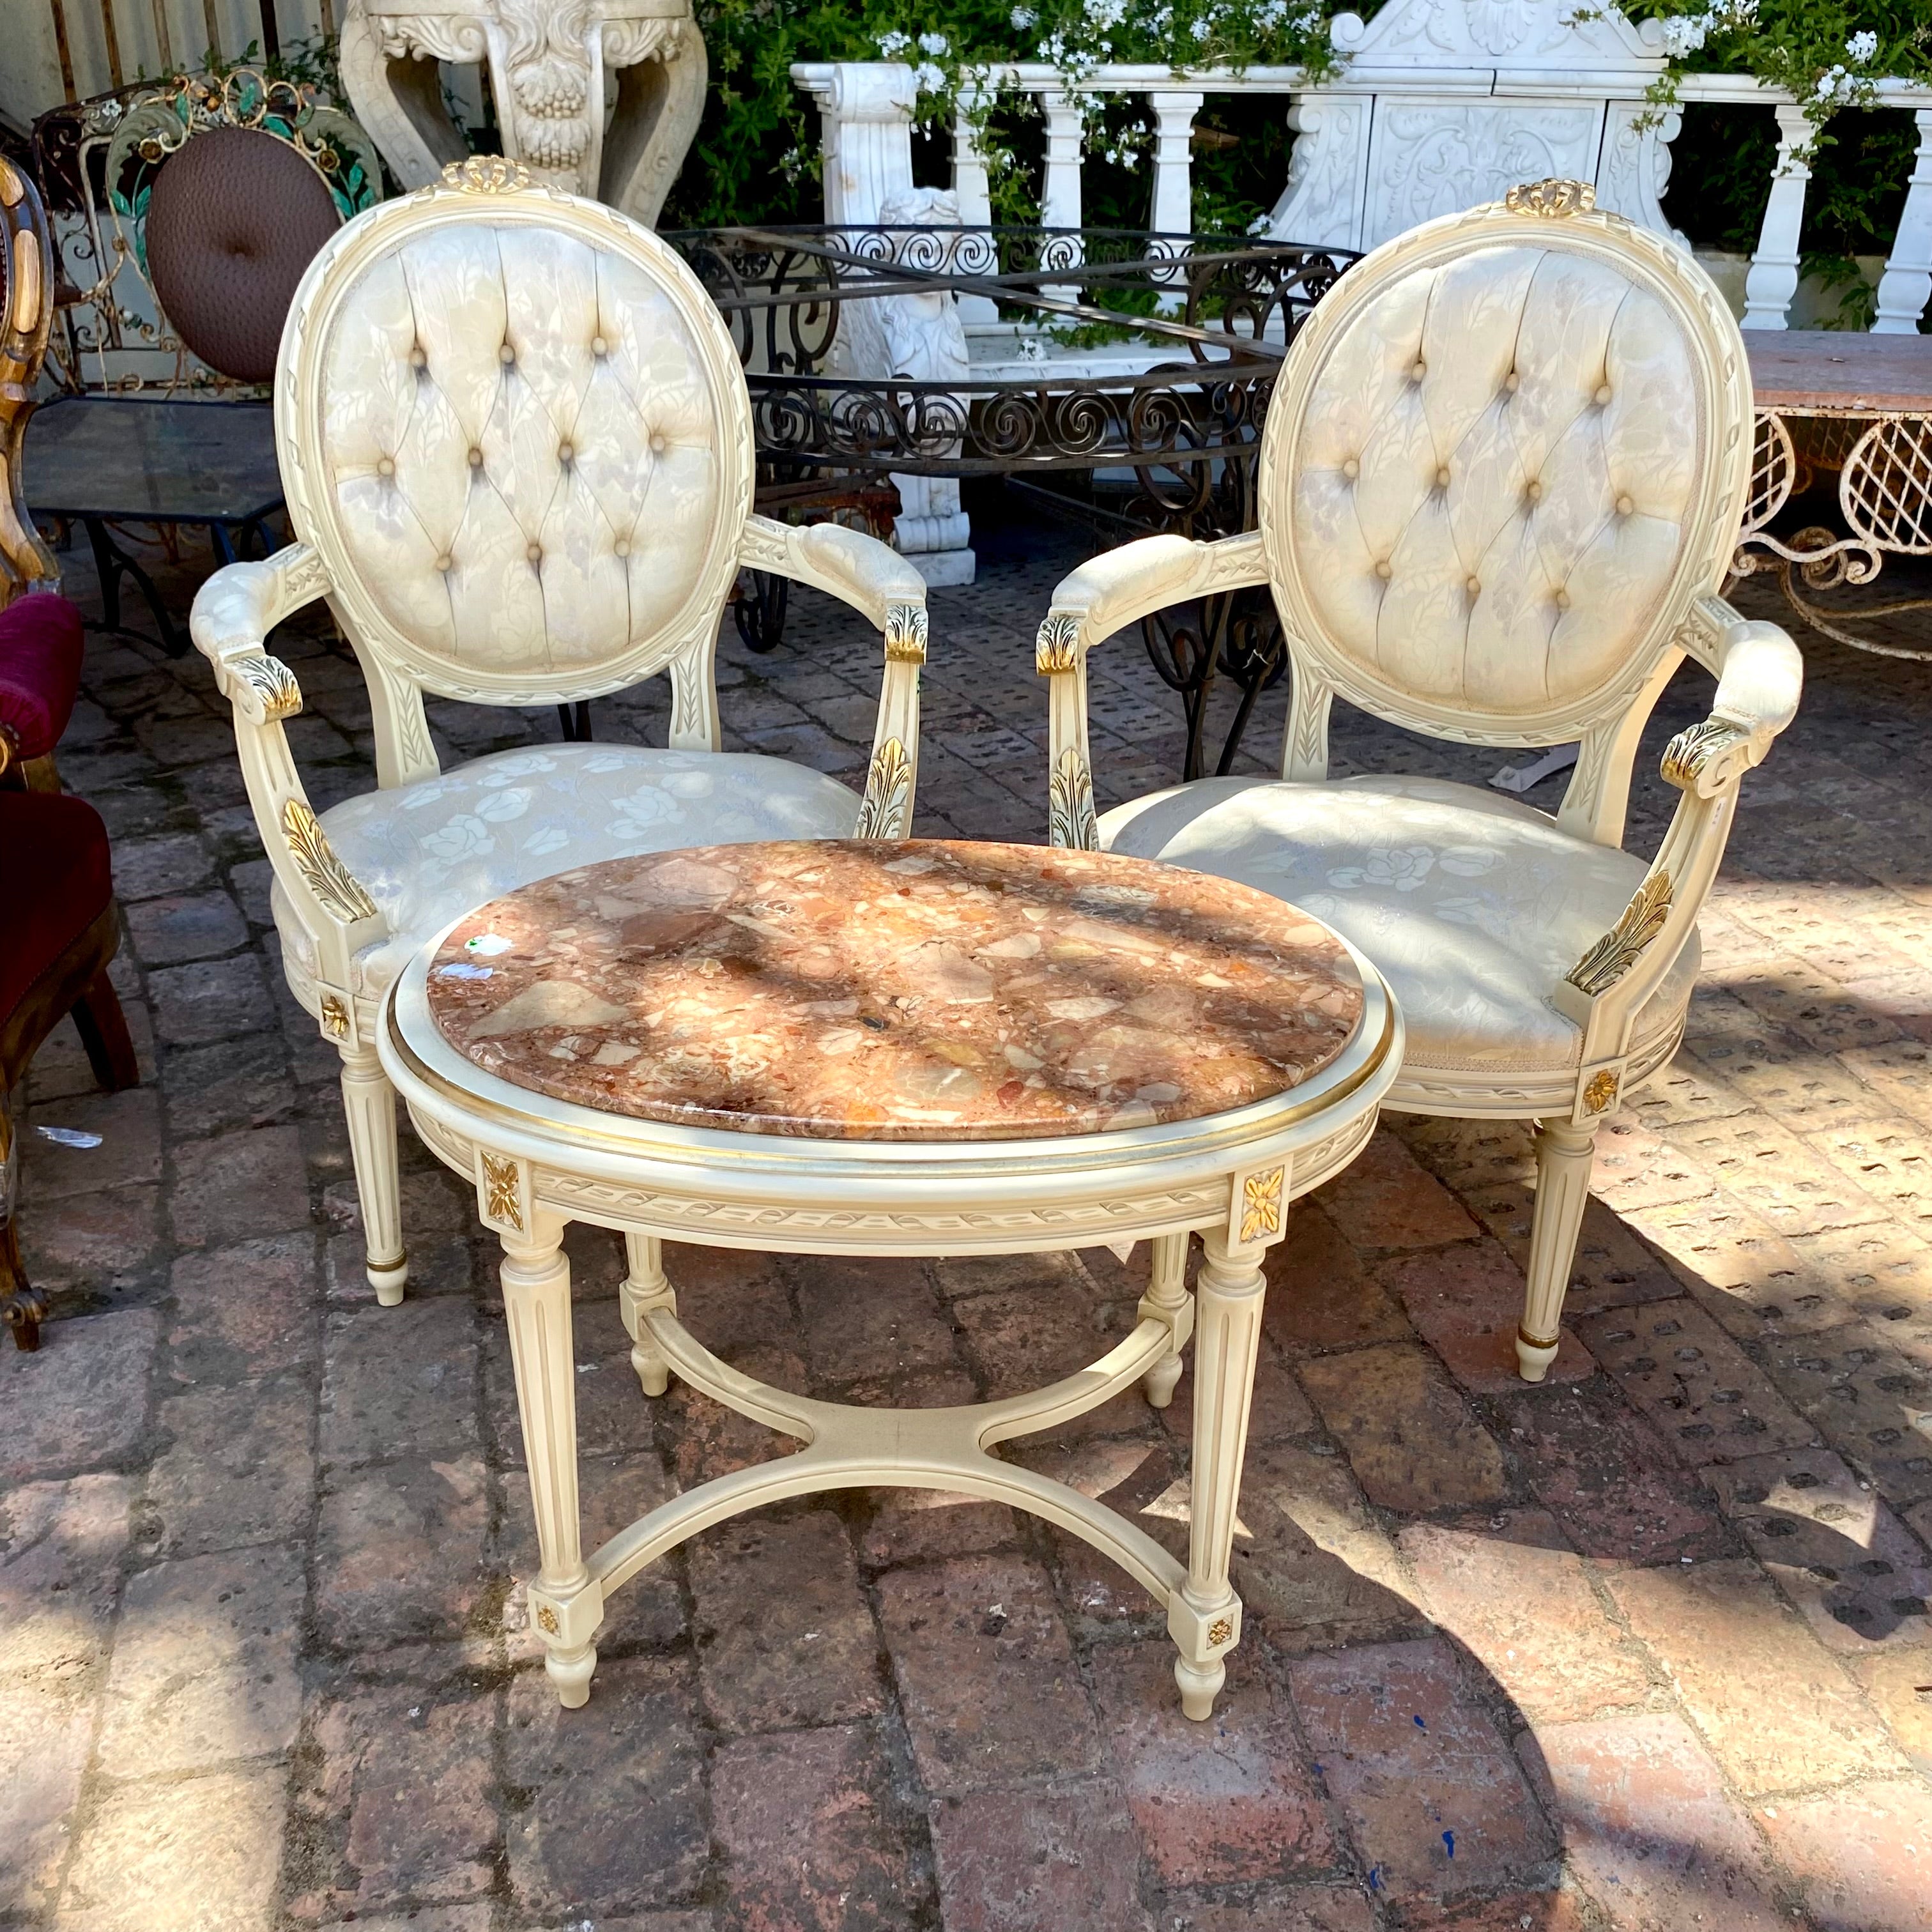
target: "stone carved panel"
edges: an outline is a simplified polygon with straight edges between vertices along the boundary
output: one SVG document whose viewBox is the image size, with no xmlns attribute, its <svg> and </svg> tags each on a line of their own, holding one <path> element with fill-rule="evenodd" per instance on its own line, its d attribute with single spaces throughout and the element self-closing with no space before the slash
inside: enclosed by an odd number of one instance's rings
<svg viewBox="0 0 1932 1932">
<path fill-rule="evenodd" d="M 647 224 L 654 222 L 698 127 L 707 74 L 704 45 L 686 0 L 351 0 L 341 38 L 340 70 L 350 104 L 406 188 L 430 184 L 447 161 L 462 159 L 467 146 L 443 106 L 436 62 L 485 66 L 508 157 L 522 162 L 540 182 L 605 201 Z M 617 92 L 613 112 L 606 92 L 614 82 Z"/>
<path fill-rule="evenodd" d="M 1360 64 L 1380 68 L 1492 67 L 1503 73 L 1566 69 L 1606 79 L 1661 72 L 1662 51 L 1640 27 L 1607 11 L 1578 7 L 1574 0 L 1391 0 L 1368 23 L 1353 14 L 1337 16 L 1331 30 L 1335 46 Z"/>
<path fill-rule="evenodd" d="M 1420 223 L 1498 199 L 1515 183 L 1552 177 L 1594 181 L 1604 116 L 1603 104 L 1550 104 L 1384 96 L 1377 100 L 1370 147 L 1368 190 L 1362 245 L 1370 248 Z"/>
</svg>

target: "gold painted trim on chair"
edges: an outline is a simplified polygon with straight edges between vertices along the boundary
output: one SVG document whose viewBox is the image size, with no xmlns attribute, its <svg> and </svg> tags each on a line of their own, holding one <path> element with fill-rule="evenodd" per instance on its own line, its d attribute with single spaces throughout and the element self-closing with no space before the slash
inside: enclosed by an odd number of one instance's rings
<svg viewBox="0 0 1932 1932">
<path fill-rule="evenodd" d="M 532 185 L 531 174 L 524 164 L 497 156 L 472 155 L 460 163 L 452 162 L 443 168 L 439 186 L 430 189 L 432 193 L 444 189 L 479 194 L 508 194 L 526 190 Z"/>
<path fill-rule="evenodd" d="M 1038 674 L 1048 676 L 1072 670 L 1076 667 L 1081 620 L 1071 613 L 1053 613 L 1042 620 L 1037 634 L 1036 649 L 1036 669 Z"/>
<path fill-rule="evenodd" d="M 1511 187 L 1506 194 L 1504 206 L 1510 212 L 1546 218 L 1562 218 L 1595 210 L 1595 190 L 1591 184 L 1568 178 L 1551 177 Z"/>
<path fill-rule="evenodd" d="M 887 605 L 884 633 L 884 652 L 887 661 L 922 664 L 926 659 L 929 632 L 928 613 L 922 605 L 909 603 L 896 603 Z"/>
<path fill-rule="evenodd" d="M 1672 884 L 1669 873 L 1660 872 L 1642 882 L 1612 928 L 1598 940 L 1565 976 L 1566 982 L 1591 997 L 1602 993 L 1620 980 L 1635 964 L 1646 947 L 1664 926 L 1672 902 Z"/>
<path fill-rule="evenodd" d="M 853 836 L 860 839 L 884 839 L 903 836 L 907 830 L 907 809 L 911 788 L 912 769 L 904 744 L 898 737 L 891 737 L 879 747 L 871 761 L 865 793 Z"/>
<path fill-rule="evenodd" d="M 304 800 L 291 798 L 285 802 L 281 815 L 282 828 L 288 847 L 308 885 L 325 908 L 350 924 L 376 916 L 377 908 L 367 892 L 335 854 L 312 808 Z"/>
</svg>

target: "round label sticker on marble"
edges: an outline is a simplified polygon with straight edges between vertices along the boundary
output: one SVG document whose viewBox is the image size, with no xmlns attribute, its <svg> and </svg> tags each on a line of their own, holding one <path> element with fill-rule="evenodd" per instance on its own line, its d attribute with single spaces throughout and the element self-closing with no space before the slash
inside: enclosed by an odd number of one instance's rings
<svg viewBox="0 0 1932 1932">
<path fill-rule="evenodd" d="M 1334 1060 L 1361 1018 L 1363 988 L 1347 950 L 1319 921 L 1259 892 L 1211 876 L 1110 854 L 972 842 L 754 843 L 650 854 L 584 867 L 519 890 L 477 910 L 453 928 L 428 969 L 429 1007 L 442 1036 L 478 1067 L 524 1088 L 603 1112 L 691 1126 L 826 1138 L 936 1142 L 1043 1137 L 1117 1130 L 1226 1112 L 1284 1093 Z"/>
</svg>

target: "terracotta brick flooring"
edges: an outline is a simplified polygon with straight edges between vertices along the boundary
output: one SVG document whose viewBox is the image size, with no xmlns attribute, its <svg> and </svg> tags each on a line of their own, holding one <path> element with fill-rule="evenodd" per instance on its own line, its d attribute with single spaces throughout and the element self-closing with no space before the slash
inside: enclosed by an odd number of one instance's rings
<svg viewBox="0 0 1932 1932">
<path fill-rule="evenodd" d="M 1932 1924 L 1932 668 L 1854 655 L 1806 634 L 1807 705 L 1748 796 L 1704 934 L 1707 964 L 1680 1060 L 1607 1134 L 1556 1370 L 1533 1391 L 1508 1372 L 1531 1202 L 1521 1130 L 1395 1118 L 1354 1170 L 1296 1210 L 1272 1286 L 1237 1558 L 1249 1632 L 1212 1724 L 1181 1720 L 1152 1606 L 1086 1548 L 996 1506 L 868 1492 L 742 1520 L 700 1538 L 614 1600 L 590 1706 L 562 1713 L 545 1686 L 523 1606 L 534 1550 L 494 1258 L 467 1191 L 404 1136 L 410 1300 L 382 1311 L 365 1289 L 332 1055 L 281 989 L 261 854 L 206 665 L 97 635 L 62 769 L 112 828 L 128 941 L 116 968 L 148 1079 L 137 1091 L 97 1096 L 70 1032 L 51 1040 L 33 1072 L 22 1238 L 56 1306 L 41 1354 L 0 1360 L 0 1923 L 82 1932 L 714 1932 L 944 1926 L 950 1932 L 1349 1932 L 1425 1928 L 1904 1931 Z M 670 1258 L 694 1328 L 754 1372 L 827 1394 L 940 1403 L 1009 1392 L 1085 1362 L 1128 1325 L 1146 1255 L 862 1266 L 682 1251 Z M 980 584 L 935 596 L 921 830 L 1033 838 L 1043 824 L 1043 694 L 1030 670 L 1030 631 L 1079 540 L 1024 518 L 986 540 Z M 586 1513 L 600 1537 L 682 1485 L 773 1452 L 779 1440 L 683 1391 L 647 1405 L 626 1362 L 612 1240 L 574 1234 Z M 724 710 L 737 741 L 856 776 L 869 730 L 875 642 L 807 596 L 783 649 L 754 659 L 726 627 Z M 1108 1498 L 1166 1541 L 1185 1534 L 1189 1384 L 1164 1418 L 1130 1396 L 1016 1454 Z M 1094 718 L 1102 793 L 1118 797 L 1175 775 L 1176 707 L 1126 639 L 1096 658 Z M 319 806 L 372 782 L 359 677 L 314 629 L 282 640 L 308 701 L 291 733 Z M 1482 778 L 1502 760 L 1345 718 L 1340 760 Z M 1630 836 L 1649 850 L 1668 815 L 1657 748 L 1707 705 L 1708 680 L 1684 673 L 1646 736 Z M 555 735 L 554 717 L 434 706 L 439 736 L 457 755 Z M 598 703 L 599 736 L 662 736 L 662 692 Z M 1250 736 L 1264 752 L 1280 731 L 1276 691 Z M 88 1130 L 98 1147 L 57 1145 L 38 1126 Z"/>
</svg>

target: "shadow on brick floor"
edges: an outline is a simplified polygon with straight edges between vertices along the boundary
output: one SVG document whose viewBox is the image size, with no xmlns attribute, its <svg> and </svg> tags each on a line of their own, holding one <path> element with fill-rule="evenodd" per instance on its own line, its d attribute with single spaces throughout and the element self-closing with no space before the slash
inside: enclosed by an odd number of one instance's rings
<svg viewBox="0 0 1932 1932">
<path fill-rule="evenodd" d="M 128 939 L 117 967 L 146 1084 L 104 1099 L 66 1028 L 35 1063 L 21 1232 L 56 1312 L 40 1356 L 0 1358 L 0 1923 L 88 1932 L 346 1927 L 442 1932 L 1058 1926 L 1186 1932 L 1921 1926 L 1932 1886 L 1932 1273 L 1924 1177 L 1932 1117 L 1932 800 L 1924 671 L 1806 638 L 1808 701 L 1747 799 L 1704 931 L 1706 969 L 1682 1056 L 1608 1136 L 1556 1373 L 1532 1391 L 1508 1372 L 1531 1204 L 1528 1143 L 1517 1126 L 1392 1118 L 1359 1166 L 1298 1210 L 1274 1260 L 1237 1565 L 1249 1631 L 1212 1724 L 1180 1719 L 1153 1606 L 1086 1547 L 992 1504 L 873 1492 L 785 1508 L 706 1534 L 614 1600 L 591 1703 L 563 1714 L 547 1691 L 524 1606 L 534 1551 L 493 1256 L 467 1191 L 404 1135 L 405 1205 L 416 1271 L 404 1308 L 378 1310 L 365 1286 L 332 1054 L 281 987 L 260 850 L 206 665 L 96 634 L 62 770 L 109 819 Z M 1078 1366 L 1130 1324 L 1146 1253 L 858 1266 L 683 1250 L 670 1258 L 694 1329 L 754 1373 L 859 1400 L 966 1401 Z M 934 596 L 920 830 L 1036 839 L 1044 821 L 1044 698 L 1030 663 L 1033 628 L 1081 540 L 1023 518 L 982 538 L 982 581 Z M 572 1233 L 587 1528 L 602 1538 L 684 1485 L 783 1447 L 688 1391 L 641 1400 L 615 1311 L 616 1244 L 585 1228 Z M 856 622 L 806 593 L 782 647 L 757 659 L 724 627 L 722 703 L 731 740 L 856 777 L 864 765 L 878 645 Z M 1166 1542 L 1186 1534 L 1187 1383 L 1165 1415 L 1130 1397 L 1015 1454 L 1106 1497 Z M 371 783 L 368 708 L 356 668 L 314 624 L 280 638 L 307 700 L 290 733 L 318 806 Z M 1104 803 L 1176 776 L 1179 711 L 1132 638 L 1094 658 L 1096 774 Z M 1502 758 L 1343 717 L 1337 770 L 1402 766 L 1480 782 Z M 1649 850 L 1669 814 L 1655 752 L 1706 706 L 1708 680 L 1683 673 L 1664 696 L 1639 760 L 1630 842 Z M 440 747 L 456 757 L 555 737 L 555 716 L 431 706 Z M 599 736 L 662 740 L 662 687 L 593 706 Z M 1286 700 L 1263 695 L 1242 769 L 1265 767 Z M 58 1146 L 39 1125 L 98 1132 L 97 1148 Z"/>
</svg>

